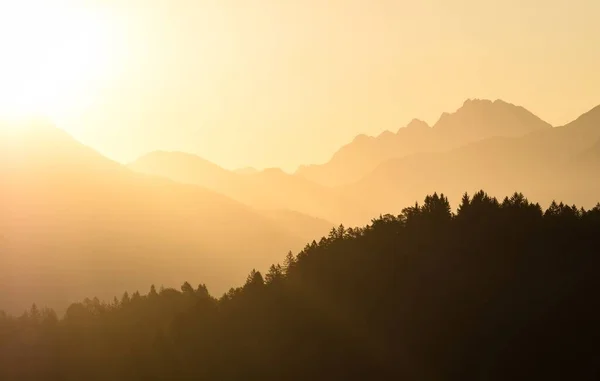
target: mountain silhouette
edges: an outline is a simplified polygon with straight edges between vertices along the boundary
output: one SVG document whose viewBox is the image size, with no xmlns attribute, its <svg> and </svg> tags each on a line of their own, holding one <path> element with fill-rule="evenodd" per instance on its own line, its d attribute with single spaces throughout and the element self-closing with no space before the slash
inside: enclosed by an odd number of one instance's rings
<svg viewBox="0 0 600 381">
<path fill-rule="evenodd" d="M 497 136 L 504 137 L 521 136 L 533 131 L 546 130 L 553 127 L 522 107 L 499 100 L 492 101 L 483 99 L 469 99 L 464 102 L 462 107 L 452 114 L 444 113 L 433 127 L 436 133 L 441 135 L 445 139 L 457 145 Z"/>
<path fill-rule="evenodd" d="M 310 216 L 299 212 L 283 209 L 277 209 L 275 210 L 261 210 L 260 213 L 274 221 L 277 226 L 284 226 L 296 235 L 305 239 L 305 242 L 309 242 L 319 237 L 326 236 L 335 224 L 324 219 Z"/>
<path fill-rule="evenodd" d="M 579 160 L 586 163 L 588 165 L 596 165 L 594 166 L 600 165 L 600 140 L 598 140 L 590 149 L 584 152 L 579 156 Z"/>
<path fill-rule="evenodd" d="M 444 116 L 432 127 L 415 119 L 396 133 L 387 132 L 375 138 L 362 135 L 336 153 L 330 163 L 312 169 L 336 183 L 359 177 L 356 181 L 331 187 L 308 179 L 302 174 L 288 174 L 276 168 L 245 174 L 229 171 L 195 155 L 173 152 L 152 152 L 126 167 L 108 159 L 42 120 L 19 128 L 0 128 L 0 288 L 7 290 L 0 299 L 8 309 L 21 308 L 20 301 L 34 301 L 60 306 L 91 293 L 107 299 L 124 289 L 134 290 L 150 283 L 165 283 L 201 276 L 217 294 L 243 278 L 248 267 L 268 266 L 275 258 L 323 234 L 330 226 L 343 223 L 347 226 L 364 223 L 381 213 L 400 213 L 399 208 L 436 191 L 458 200 L 464 191 L 488 190 L 491 195 L 512 194 L 517 189 L 548 205 L 554 198 L 586 207 L 594 206 L 600 193 L 600 105 L 564 126 L 553 128 L 525 110 L 503 101 L 468 101 L 455 113 Z"/>
<path fill-rule="evenodd" d="M 210 189 L 231 188 L 236 186 L 240 180 L 241 176 L 231 171 L 225 169 L 207 160 L 195 155 L 181 152 L 154 151 L 143 156 L 128 165 L 129 168 L 135 171 L 166 177 L 179 182 L 200 185 Z"/>
<path fill-rule="evenodd" d="M 243 167 L 245 168 L 240 168 L 233 171 L 238 174 L 249 175 L 255 174 L 259 171 L 255 168 L 251 167 Z"/>
<path fill-rule="evenodd" d="M 548 130 L 551 126 L 522 107 L 499 100 L 494 101 L 474 99 L 465 101 L 462 107 L 452 114 L 444 113 L 431 129 L 426 123 L 416 119 L 410 122 L 406 127 L 400 128 L 396 134 L 385 132 L 377 137 L 359 136 L 335 153 L 330 161 L 322 165 L 303 166 L 298 169 L 297 174 L 318 183 L 331 186 L 348 184 L 359 180 L 387 160 L 425 152 L 440 152 L 452 149 L 480 140 L 497 136 L 506 137 L 521 136 L 536 131 Z"/>
<path fill-rule="evenodd" d="M 442 191 L 451 197 L 458 198 L 466 190 L 486 189 L 493 195 L 509 194 L 519 189 L 545 203 L 550 203 L 555 197 L 587 207 L 595 206 L 600 185 L 597 174 L 598 164 L 592 160 L 598 148 L 594 145 L 600 138 L 600 107 L 597 107 L 570 123 L 561 127 L 530 129 L 529 133 L 521 136 L 495 137 L 479 140 L 451 150 L 440 152 L 421 152 L 385 161 L 369 174 L 355 183 L 338 188 L 347 198 L 361 198 L 369 194 L 369 206 L 374 213 L 397 211 L 398 205 L 413 202 L 424 192 Z M 585 156 L 588 164 L 584 165 L 580 162 Z"/>
<path fill-rule="evenodd" d="M 62 317 L 53 310 L 34 304 L 20 315 L 0 312 L 0 380 L 5 381 L 75 380 L 257 380 L 266 381 L 347 380 L 436 380 L 455 381 L 520 379 L 553 381 L 599 379 L 597 338 L 600 316 L 598 234 L 600 230 L 600 206 L 585 211 L 558 201 L 545 208 L 518 192 L 499 200 L 482 191 L 463 196 L 455 213 L 444 194 L 426 195 L 421 204 L 405 207 L 398 216 L 387 214 L 373 219 L 368 226 L 348 228 L 339 226 L 297 253 L 291 252 L 264 272 L 249 268 L 246 282 L 233 285 L 225 294 L 214 294 L 198 279 L 191 283 L 181 278 L 179 289 L 150 286 L 140 291 L 125 290 L 110 302 L 91 295 L 70 305 Z"/>
<path fill-rule="evenodd" d="M 421 120 L 417 119 L 414 119 L 410 122 L 404 127 L 403 128 L 407 130 L 422 129 L 426 129 L 431 127 L 425 122 Z M 399 133 L 404 130 L 400 129 L 397 133 Z"/>
<path fill-rule="evenodd" d="M 90 292 L 108 300 L 124 289 L 146 288 L 149 282 L 168 285 L 186 275 L 206 279 L 206 283 L 220 292 L 244 279 L 248 266 L 257 267 L 268 265 L 291 249 L 301 247 L 306 241 L 285 228 L 274 219 L 227 197 L 197 186 L 177 183 L 167 179 L 140 174 L 106 158 L 76 141 L 62 131 L 47 124 L 37 124 L 19 129 L 3 129 L 0 142 L 0 287 L 5 291 L 0 298 L 0 305 L 10 310 L 21 309 L 34 300 L 42 305 L 64 306 Z"/>
<path fill-rule="evenodd" d="M 128 167 L 136 171 L 143 173 L 161 176 L 183 183 L 199 185 L 213 190 L 260 210 L 285 210 L 298 212 L 309 216 L 332 221 L 336 224 L 351 219 L 355 214 L 360 213 L 360 203 L 352 205 L 352 209 L 348 207 L 348 201 L 331 189 L 308 180 L 300 176 L 288 174 L 277 168 L 271 168 L 251 174 L 243 175 L 226 170 L 197 156 L 178 152 L 152 152 L 131 163 Z"/>
</svg>

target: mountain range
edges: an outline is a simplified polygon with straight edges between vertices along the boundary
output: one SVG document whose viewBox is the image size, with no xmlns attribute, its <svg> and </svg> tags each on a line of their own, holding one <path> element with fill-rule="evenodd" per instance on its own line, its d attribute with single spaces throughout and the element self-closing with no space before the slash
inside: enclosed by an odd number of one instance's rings
<svg viewBox="0 0 600 381">
<path fill-rule="evenodd" d="M 355 183 L 341 187 L 348 198 L 369 194 L 374 212 L 396 212 L 399 205 L 417 200 L 420 195 L 429 192 L 440 191 L 453 198 L 460 197 L 461 193 L 483 189 L 494 195 L 509 194 L 518 190 L 547 204 L 557 198 L 591 208 L 599 201 L 600 189 L 600 162 L 595 154 L 598 150 L 597 145 L 600 138 L 600 106 L 565 126 L 535 130 L 518 137 L 493 137 L 473 142 L 451 150 L 432 153 L 418 153 L 388 160 L 382 163 L 373 171 Z"/>
<path fill-rule="evenodd" d="M 288 250 L 295 250 L 327 233 L 335 225 L 363 225 L 379 214 L 394 213 L 433 192 L 443 192 L 455 201 L 464 193 L 483 189 L 495 196 L 522 190 L 527 196 L 548 204 L 554 197 L 589 208 L 600 200 L 600 105 L 564 126 L 553 127 L 525 109 L 504 101 L 467 100 L 455 113 L 444 113 L 432 127 L 416 119 L 396 132 L 387 131 L 376 137 L 361 135 L 335 153 L 327 163 L 300 167 L 293 175 L 275 168 L 259 171 L 251 168 L 229 171 L 198 156 L 180 152 L 153 151 L 124 166 L 83 145 L 58 128 L 38 122 L 21 129 L 0 128 L 0 287 L 5 291 L 0 298 L 3 308 L 20 309 L 24 300 L 60 307 L 90 294 L 108 299 L 124 289 L 135 291 L 152 283 L 169 285 L 182 279 L 199 279 L 215 294 L 242 282 L 248 268 L 260 268 L 282 259 Z"/>
<path fill-rule="evenodd" d="M 483 188 L 493 194 L 501 195 L 520 190 L 528 191 L 530 196 L 548 203 L 556 196 L 588 207 L 597 202 L 595 190 L 599 186 L 593 174 L 599 164 L 590 153 L 584 162 L 584 153 L 593 149 L 593 143 L 600 140 L 600 105 L 565 126 L 554 127 L 522 107 L 499 100 L 468 99 L 455 113 L 444 113 L 432 128 L 416 118 L 396 132 L 386 131 L 376 137 L 361 135 L 343 147 L 325 164 L 300 167 L 294 176 L 272 169 L 243 176 L 219 167 L 197 156 L 178 152 L 153 152 L 128 165 L 133 170 L 171 178 L 176 181 L 201 185 L 257 208 L 292 210 L 334 222 L 352 225 L 363 224 L 379 213 L 399 212 L 401 207 L 435 191 L 445 192 L 457 200 L 465 190 L 473 192 Z"/>
<path fill-rule="evenodd" d="M 16 130 L 3 129 L 0 141 L 0 287 L 3 291 L 0 303 L 7 310 L 25 307 L 20 301 L 63 306 L 92 292 L 108 299 L 124 289 L 135 290 L 153 283 L 169 285 L 184 276 L 201 280 L 217 292 L 223 292 L 233 285 L 243 281 L 249 266 L 266 266 L 282 258 L 290 250 L 299 250 L 309 238 L 327 233 L 329 223 L 294 213 L 272 211 L 264 213 L 207 189 L 133 171 L 104 157 L 73 139 L 61 130 L 45 124 L 37 124 Z M 296 224 L 301 225 L 297 234 L 293 229 Z"/>
<path fill-rule="evenodd" d="M 216 191 L 241 202 L 261 210 L 291 210 L 338 224 L 351 219 L 357 214 L 361 215 L 361 210 L 359 204 L 355 204 L 349 209 L 350 200 L 346 199 L 335 190 L 299 176 L 288 174 L 277 168 L 272 168 L 248 174 L 241 174 L 223 169 L 219 166 L 197 156 L 185 153 L 157 151 L 147 154 L 127 166 L 131 169 L 143 173 L 166 177 L 178 182 L 198 185 Z M 362 217 L 371 217 L 363 212 Z"/>
<path fill-rule="evenodd" d="M 359 180 L 387 160 L 419 153 L 438 152 L 460 147 L 469 143 L 498 136 L 507 137 L 521 136 L 530 132 L 550 129 L 550 125 L 523 108 L 498 100 L 494 101 L 474 99 L 465 101 L 462 107 L 453 113 L 443 113 L 437 123 L 430 127 L 425 122 L 415 119 L 395 133 L 387 131 L 376 137 L 361 135 L 335 153 L 329 162 L 321 165 L 302 166 L 296 171 L 298 175 L 322 184 L 332 186 L 348 184 Z"/>
</svg>

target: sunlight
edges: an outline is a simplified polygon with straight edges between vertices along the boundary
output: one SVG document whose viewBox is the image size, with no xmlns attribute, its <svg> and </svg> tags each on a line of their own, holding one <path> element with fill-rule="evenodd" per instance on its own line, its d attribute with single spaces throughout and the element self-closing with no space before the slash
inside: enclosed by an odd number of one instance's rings
<svg viewBox="0 0 600 381">
<path fill-rule="evenodd" d="M 14 122 L 26 118 L 41 116 L 53 120 L 63 118 L 82 111 L 93 94 L 91 90 L 109 72 L 109 58 L 112 57 L 111 45 L 116 39 L 107 18 L 102 13 L 79 7 L 65 1 L 24 0 L 26 1 L 4 2 L 0 5 L 0 54 L 3 58 L 0 62 L 0 118 Z M 8 123 L 17 127 L 21 123 Z"/>
</svg>

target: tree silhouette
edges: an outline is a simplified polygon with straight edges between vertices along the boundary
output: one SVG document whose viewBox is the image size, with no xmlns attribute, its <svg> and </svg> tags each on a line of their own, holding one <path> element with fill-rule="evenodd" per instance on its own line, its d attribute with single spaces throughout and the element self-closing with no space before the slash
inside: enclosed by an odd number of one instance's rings
<svg viewBox="0 0 600 381">
<path fill-rule="evenodd" d="M 125 293 L 108 304 L 92 297 L 71 305 L 60 320 L 54 311 L 34 305 L 19 318 L 0 312 L 0 380 L 224 380 L 258 379 L 267 380 L 395 379 L 414 380 L 596 379 L 600 374 L 598 340 L 600 278 L 597 273 L 600 263 L 597 239 L 600 235 L 600 204 L 590 211 L 554 201 L 545 211 L 518 192 L 500 201 L 480 190 L 471 197 L 465 193 L 454 214 L 444 194 L 426 196 L 424 202 L 404 209 L 400 215 L 382 215 L 366 227 L 348 228 L 340 225 L 323 238 L 306 245 L 296 256 L 289 251 L 281 264 L 271 265 L 263 279 L 261 272 L 253 268 L 242 287 L 233 288 L 217 300 L 202 283 L 195 289 L 186 281 L 179 290 L 161 287 L 158 293 L 153 285 L 147 295 Z"/>
</svg>

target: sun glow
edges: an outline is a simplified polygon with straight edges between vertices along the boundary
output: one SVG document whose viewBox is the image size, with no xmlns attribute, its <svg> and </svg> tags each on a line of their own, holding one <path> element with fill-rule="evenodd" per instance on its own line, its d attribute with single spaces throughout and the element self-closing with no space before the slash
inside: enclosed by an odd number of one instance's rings
<svg viewBox="0 0 600 381">
<path fill-rule="evenodd" d="M 93 96 L 93 89 L 109 74 L 111 61 L 115 58 L 113 48 L 118 42 L 106 15 L 96 9 L 84 8 L 76 5 L 83 2 L 37 0 L 20 0 L 18 1 L 1 1 L 0 6 L 0 118 L 7 120 L 17 120 L 34 117 L 42 117 L 57 121 L 83 111 Z"/>
</svg>

